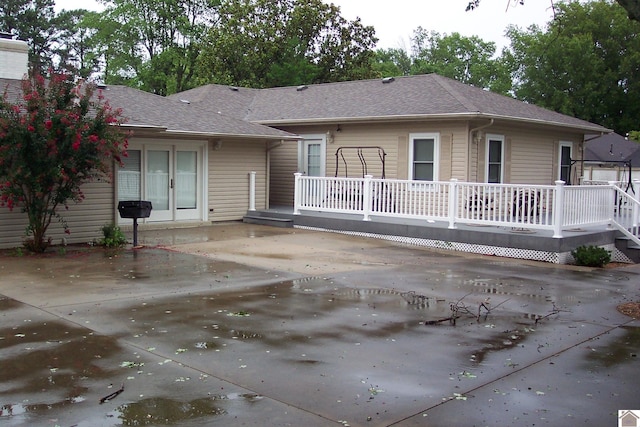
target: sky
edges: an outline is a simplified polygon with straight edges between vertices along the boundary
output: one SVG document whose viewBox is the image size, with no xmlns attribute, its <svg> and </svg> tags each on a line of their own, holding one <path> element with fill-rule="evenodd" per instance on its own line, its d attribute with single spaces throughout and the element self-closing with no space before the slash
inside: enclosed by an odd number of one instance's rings
<svg viewBox="0 0 640 427">
<path fill-rule="evenodd" d="M 509 43 L 503 35 L 508 25 L 512 24 L 524 29 L 534 23 L 542 27 L 552 19 L 551 0 L 528 0 L 524 5 L 520 5 L 518 0 L 482 0 L 479 8 L 473 11 L 464 12 L 469 0 L 327 0 L 326 3 L 333 3 L 341 8 L 341 15 L 350 21 L 360 17 L 364 25 L 373 26 L 379 40 L 377 48 L 403 48 L 410 51 L 410 39 L 414 30 L 420 26 L 428 31 L 436 31 L 442 35 L 457 32 L 464 36 L 477 36 L 487 42 L 491 41 L 496 43 L 498 53 Z M 82 8 L 100 10 L 100 5 L 94 0 L 55 0 L 57 10 Z"/>
</svg>

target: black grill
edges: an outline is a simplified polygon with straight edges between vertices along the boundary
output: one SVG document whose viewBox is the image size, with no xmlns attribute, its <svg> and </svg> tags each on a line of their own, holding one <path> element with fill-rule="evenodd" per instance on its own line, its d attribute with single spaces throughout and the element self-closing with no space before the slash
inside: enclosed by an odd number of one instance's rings
<svg viewBox="0 0 640 427">
<path fill-rule="evenodd" d="M 118 210 L 121 218 L 149 218 L 152 208 L 152 203 L 149 201 L 120 201 L 118 204 Z"/>
</svg>

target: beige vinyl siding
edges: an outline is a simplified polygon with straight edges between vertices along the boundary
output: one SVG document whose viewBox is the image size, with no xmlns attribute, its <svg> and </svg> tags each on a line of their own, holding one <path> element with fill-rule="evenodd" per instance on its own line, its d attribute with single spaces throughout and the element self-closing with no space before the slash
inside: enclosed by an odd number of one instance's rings
<svg viewBox="0 0 640 427">
<path fill-rule="evenodd" d="M 528 184 L 552 184 L 557 178 L 558 141 L 573 141 L 573 157 L 580 156 L 579 142 L 582 135 L 563 132 L 555 132 L 549 128 L 543 129 L 529 125 L 512 126 L 497 122 L 487 126 L 488 122 L 446 121 L 423 122 L 407 121 L 408 122 L 355 124 L 351 123 L 282 127 L 282 129 L 298 135 L 330 133 L 334 142 L 327 142 L 325 176 L 334 176 L 336 169 L 335 151 L 340 147 L 382 146 L 386 153 L 386 178 L 409 179 L 409 164 L 408 166 L 410 134 L 437 133 L 440 141 L 439 180 L 446 181 L 455 178 L 462 181 L 485 182 L 486 134 L 492 134 L 504 136 L 504 152 L 503 179 L 505 183 Z M 293 174 L 297 169 L 298 144 L 290 143 L 275 150 L 271 158 L 271 202 L 280 205 L 291 205 L 293 198 Z M 375 158 L 375 152 L 370 152 L 367 156 L 368 173 L 376 177 L 381 175 L 380 161 Z M 358 157 L 352 155 L 348 160 L 349 176 L 361 176 L 362 171 Z M 480 127 L 476 140 L 469 142 L 469 130 Z M 338 176 L 344 176 L 344 167 L 339 163 Z"/>
<path fill-rule="evenodd" d="M 281 144 L 274 148 L 270 152 L 270 174 L 269 203 L 270 207 L 281 206 L 293 206 L 294 192 L 294 175 L 298 169 L 298 143 L 295 141 L 285 141 Z"/>
<path fill-rule="evenodd" d="M 78 204 L 70 202 L 68 211 L 64 206 L 57 209 L 58 213 L 62 216 L 70 230 L 70 234 L 65 234 L 62 224 L 55 217 L 46 233 L 47 237 L 51 237 L 53 244 L 60 244 L 63 238 L 69 243 L 87 243 L 102 238 L 102 226 L 106 224 L 112 224 L 115 219 L 116 208 L 114 204 L 114 192 L 112 183 L 102 182 L 93 182 L 82 187 L 86 198 Z M 20 207 L 11 212 L 6 208 L 0 208 L 0 247 L 7 248 L 21 246 L 25 237 L 25 232 L 28 222 L 26 215 L 20 212 Z"/>
<path fill-rule="evenodd" d="M 558 144 L 560 140 L 573 142 L 573 151 L 574 157 L 579 155 L 576 135 L 557 133 L 548 131 L 542 132 L 529 128 L 513 128 L 496 125 L 482 130 L 481 140 L 477 144 L 477 157 L 474 153 L 475 141 L 471 148 L 472 158 L 469 171 L 477 171 L 477 175 L 471 174 L 470 178 L 479 182 L 485 182 L 486 135 L 488 134 L 504 136 L 504 183 L 548 185 L 553 184 L 557 177 Z"/>
<path fill-rule="evenodd" d="M 536 133 L 529 130 L 512 130 L 505 135 L 510 142 L 510 182 L 517 184 L 533 184 L 552 185 L 558 178 L 558 151 L 559 141 L 573 142 L 572 154 L 575 160 L 581 159 L 581 154 L 579 146 L 580 137 L 572 134 L 547 132 L 540 132 Z M 571 174 L 580 175 L 580 171 L 573 169 Z M 580 167 L 578 163 L 573 167 Z"/>
<path fill-rule="evenodd" d="M 468 155 L 466 123 L 445 122 L 441 123 L 404 122 L 397 123 L 341 124 L 331 124 L 324 125 L 283 127 L 282 129 L 301 136 L 313 134 L 332 135 L 326 145 L 326 161 L 325 176 L 331 177 L 336 175 L 336 152 L 339 147 L 382 147 L 386 153 L 385 166 L 386 179 L 407 179 L 409 172 L 408 162 L 409 138 L 410 133 L 439 133 L 441 142 L 439 179 L 448 180 L 453 177 L 463 180 L 467 178 L 467 167 Z M 293 206 L 294 179 L 293 175 L 298 169 L 298 144 L 294 142 L 286 142 L 271 151 L 270 164 L 271 177 L 270 186 L 270 206 Z M 367 173 L 377 178 L 382 175 L 382 165 L 376 149 L 364 149 L 363 154 L 367 167 Z M 344 149 L 346 163 L 349 177 L 362 177 L 362 166 L 355 150 Z M 337 175 L 342 177 L 346 175 L 343 160 L 339 156 Z"/>
<path fill-rule="evenodd" d="M 20 208 L 15 208 L 11 211 L 5 207 L 0 207 L 0 248 L 7 248 L 21 246 L 25 235 L 25 230 L 28 224 L 27 215 L 20 212 Z"/>
<path fill-rule="evenodd" d="M 514 135 L 511 139 L 511 183 L 518 184 L 540 184 L 544 185 L 553 183 L 553 164 L 554 144 L 552 140 L 548 139 L 537 138 L 530 135 Z"/>
<path fill-rule="evenodd" d="M 241 220 L 249 208 L 249 176 L 252 171 L 256 172 L 256 209 L 264 209 L 266 205 L 266 142 L 260 141 L 223 141 L 220 150 L 209 148 L 208 205 L 210 221 L 222 221 Z"/>
<path fill-rule="evenodd" d="M 337 131 L 337 125 L 284 127 L 284 130 L 300 135 L 309 134 L 326 134 L 329 130 L 333 137 L 333 142 L 327 142 L 326 159 L 326 176 L 334 176 L 336 171 L 336 150 L 340 147 L 379 146 L 383 148 L 387 154 L 385 167 L 387 178 L 408 179 L 408 153 L 409 133 L 438 133 L 442 144 L 443 139 L 451 147 L 443 150 L 441 145 L 440 172 L 440 179 L 449 180 L 452 174 L 459 179 L 464 179 L 466 175 L 467 150 L 466 141 L 466 125 L 448 122 L 440 123 L 430 123 L 408 122 L 401 123 L 340 124 L 340 131 Z M 368 168 L 368 173 L 376 177 L 381 176 L 381 163 L 375 150 L 367 150 L 365 156 Z M 349 176 L 360 176 L 362 172 L 361 163 L 352 150 L 348 162 Z M 339 158 L 338 176 L 343 176 L 344 169 Z M 272 157 L 272 172 L 279 160 Z"/>
<path fill-rule="evenodd" d="M 464 181 L 468 180 L 469 151 L 468 144 L 468 131 L 466 125 L 453 126 L 449 125 L 442 134 L 446 135 L 448 134 L 452 141 L 450 175 L 441 175 L 441 180 L 447 180 L 454 178 Z"/>
</svg>

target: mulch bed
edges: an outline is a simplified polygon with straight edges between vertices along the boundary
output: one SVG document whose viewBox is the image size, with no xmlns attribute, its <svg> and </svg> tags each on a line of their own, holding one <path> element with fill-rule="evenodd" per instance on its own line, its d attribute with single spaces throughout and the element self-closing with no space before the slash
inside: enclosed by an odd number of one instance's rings
<svg viewBox="0 0 640 427">
<path fill-rule="evenodd" d="M 629 303 L 624 303 L 617 306 L 617 310 L 621 313 L 628 316 L 632 317 L 636 319 L 640 318 L 640 302 L 627 302 Z"/>
</svg>

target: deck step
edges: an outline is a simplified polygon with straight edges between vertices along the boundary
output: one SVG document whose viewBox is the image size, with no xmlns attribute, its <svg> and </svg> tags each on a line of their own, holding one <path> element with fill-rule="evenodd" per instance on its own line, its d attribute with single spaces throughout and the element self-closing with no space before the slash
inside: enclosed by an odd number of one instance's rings
<svg viewBox="0 0 640 427">
<path fill-rule="evenodd" d="M 253 224 L 266 225 L 284 228 L 293 228 L 293 219 L 289 218 L 282 218 L 257 214 L 248 214 L 243 217 L 243 222 Z"/>
<path fill-rule="evenodd" d="M 615 246 L 631 260 L 636 263 L 640 263 L 640 246 L 636 244 L 628 237 L 624 235 L 618 235 L 615 240 Z"/>
</svg>

